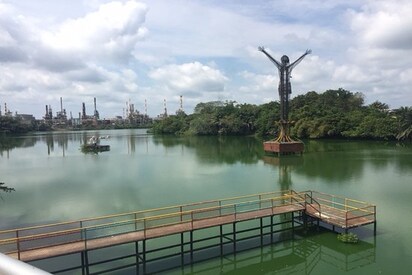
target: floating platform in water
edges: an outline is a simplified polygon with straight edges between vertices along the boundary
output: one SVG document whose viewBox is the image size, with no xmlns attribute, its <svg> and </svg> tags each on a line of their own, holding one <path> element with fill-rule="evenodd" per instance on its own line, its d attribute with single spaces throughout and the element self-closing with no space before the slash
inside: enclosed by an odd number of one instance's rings
<svg viewBox="0 0 412 275">
<path fill-rule="evenodd" d="M 83 144 L 81 148 L 82 151 L 85 152 L 99 152 L 110 151 L 110 145 L 91 144 Z"/>
<path fill-rule="evenodd" d="M 303 142 L 299 141 L 282 142 L 274 141 L 276 140 L 272 140 L 263 143 L 264 147 L 264 151 L 268 153 L 274 153 L 279 155 L 288 154 L 294 154 L 298 153 L 302 154 L 304 150 L 304 146 Z"/>
</svg>

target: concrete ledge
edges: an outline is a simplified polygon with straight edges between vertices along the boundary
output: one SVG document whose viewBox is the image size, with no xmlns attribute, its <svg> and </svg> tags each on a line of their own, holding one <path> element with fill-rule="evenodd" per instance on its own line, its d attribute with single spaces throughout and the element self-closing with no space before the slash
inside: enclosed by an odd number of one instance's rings
<svg viewBox="0 0 412 275">
<path fill-rule="evenodd" d="M 0 253 L 0 274 L 5 275 L 51 275 L 51 274 L 28 264 Z"/>
</svg>

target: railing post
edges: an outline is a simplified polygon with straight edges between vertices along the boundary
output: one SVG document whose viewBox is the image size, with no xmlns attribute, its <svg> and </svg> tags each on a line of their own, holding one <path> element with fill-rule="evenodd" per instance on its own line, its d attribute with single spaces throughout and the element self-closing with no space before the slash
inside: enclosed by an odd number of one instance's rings
<svg viewBox="0 0 412 275">
<path fill-rule="evenodd" d="M 184 207 L 180 206 L 180 220 L 182 223 L 183 219 L 183 208 Z"/>
<path fill-rule="evenodd" d="M 345 225 L 347 229 L 348 226 L 348 211 L 345 211 Z"/>
<path fill-rule="evenodd" d="M 85 238 L 84 239 L 85 247 L 85 251 L 87 251 L 87 228 L 82 229 L 84 230 L 84 234 Z"/>
<path fill-rule="evenodd" d="M 235 203 L 234 205 L 234 219 L 236 222 L 237 218 L 237 208 Z"/>
<path fill-rule="evenodd" d="M 270 200 L 272 207 L 270 208 L 272 211 L 272 216 L 273 214 L 273 198 L 270 199 Z"/>
<path fill-rule="evenodd" d="M 20 260 L 20 245 L 19 232 L 20 231 L 16 230 L 17 247 L 18 255 L 18 260 Z"/>
<path fill-rule="evenodd" d="M 146 239 L 146 218 L 144 218 L 143 221 L 144 236 L 145 241 Z"/>
<path fill-rule="evenodd" d="M 376 216 L 376 206 L 374 206 L 374 236 L 376 236 L 377 225 Z"/>
<path fill-rule="evenodd" d="M 193 219 L 194 221 L 193 213 L 193 209 L 191 212 L 191 229 L 193 232 Z"/>
<path fill-rule="evenodd" d="M 79 239 L 83 240 L 84 239 L 83 234 L 83 221 L 80 221 L 79 223 L 81 238 Z"/>
</svg>

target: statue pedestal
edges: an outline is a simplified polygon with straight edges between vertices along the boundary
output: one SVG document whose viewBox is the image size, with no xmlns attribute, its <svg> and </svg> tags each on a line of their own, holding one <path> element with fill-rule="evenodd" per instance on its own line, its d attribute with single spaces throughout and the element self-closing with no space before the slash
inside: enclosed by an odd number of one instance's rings
<svg viewBox="0 0 412 275">
<path fill-rule="evenodd" d="M 288 154 L 293 154 L 298 153 L 302 154 L 304 150 L 304 145 L 303 143 L 299 141 L 283 142 L 272 141 L 268 141 L 263 143 L 264 149 L 265 152 L 270 153 L 275 153 L 279 155 Z"/>
</svg>

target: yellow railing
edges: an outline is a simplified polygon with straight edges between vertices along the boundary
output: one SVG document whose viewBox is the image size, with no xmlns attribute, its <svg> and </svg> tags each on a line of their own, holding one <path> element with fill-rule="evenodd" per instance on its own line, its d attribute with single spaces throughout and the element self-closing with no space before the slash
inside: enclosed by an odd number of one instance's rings
<svg viewBox="0 0 412 275">
<path fill-rule="evenodd" d="M 285 191 L 269 192 L 235 197 L 218 200 L 211 200 L 189 204 L 185 204 L 131 212 L 57 223 L 0 231 L 0 251 L 7 254 L 17 253 L 19 260 L 21 252 L 39 248 L 77 242 L 83 242 L 86 249 L 89 241 L 94 239 L 133 232 L 142 232 L 144 238 L 146 238 L 147 231 L 154 228 L 186 223 L 192 231 L 196 221 L 224 216 L 231 217 L 235 222 L 241 213 L 272 208 L 272 215 L 275 208 L 286 205 L 298 205 L 303 208 L 312 207 L 318 212 L 321 219 L 323 210 L 327 205 L 345 213 L 343 216 L 347 225 L 348 221 L 361 217 L 366 217 L 376 219 L 376 207 L 370 204 L 354 200 L 313 191 L 296 192 L 292 190 Z"/>
<path fill-rule="evenodd" d="M 324 218 L 328 207 L 341 214 L 327 213 L 328 217 L 332 217 L 337 220 L 341 220 L 344 225 L 347 228 L 351 221 L 362 218 L 366 219 L 370 222 L 376 222 L 376 206 L 366 202 L 361 201 L 338 196 L 334 195 L 327 194 L 315 191 L 307 191 L 312 200 L 318 205 L 319 217 L 322 218 L 322 213 L 324 213 Z"/>
<path fill-rule="evenodd" d="M 87 247 L 87 242 L 92 239 L 138 231 L 142 231 L 145 238 L 147 229 L 176 224 L 188 223 L 193 230 L 193 223 L 198 220 L 216 217 L 232 215 L 236 221 L 236 217 L 240 213 L 271 208 L 273 213 L 273 207 L 292 204 L 303 204 L 301 194 L 287 190 L 288 191 L 269 192 L 251 195 L 241 196 L 218 200 L 213 200 L 196 203 L 173 206 L 98 217 L 74 221 L 56 223 L 8 230 L 0 231 L 0 252 L 7 253 L 17 253 L 19 260 L 21 252 L 35 249 L 45 247 L 76 242 L 84 242 L 84 247 Z"/>
</svg>

